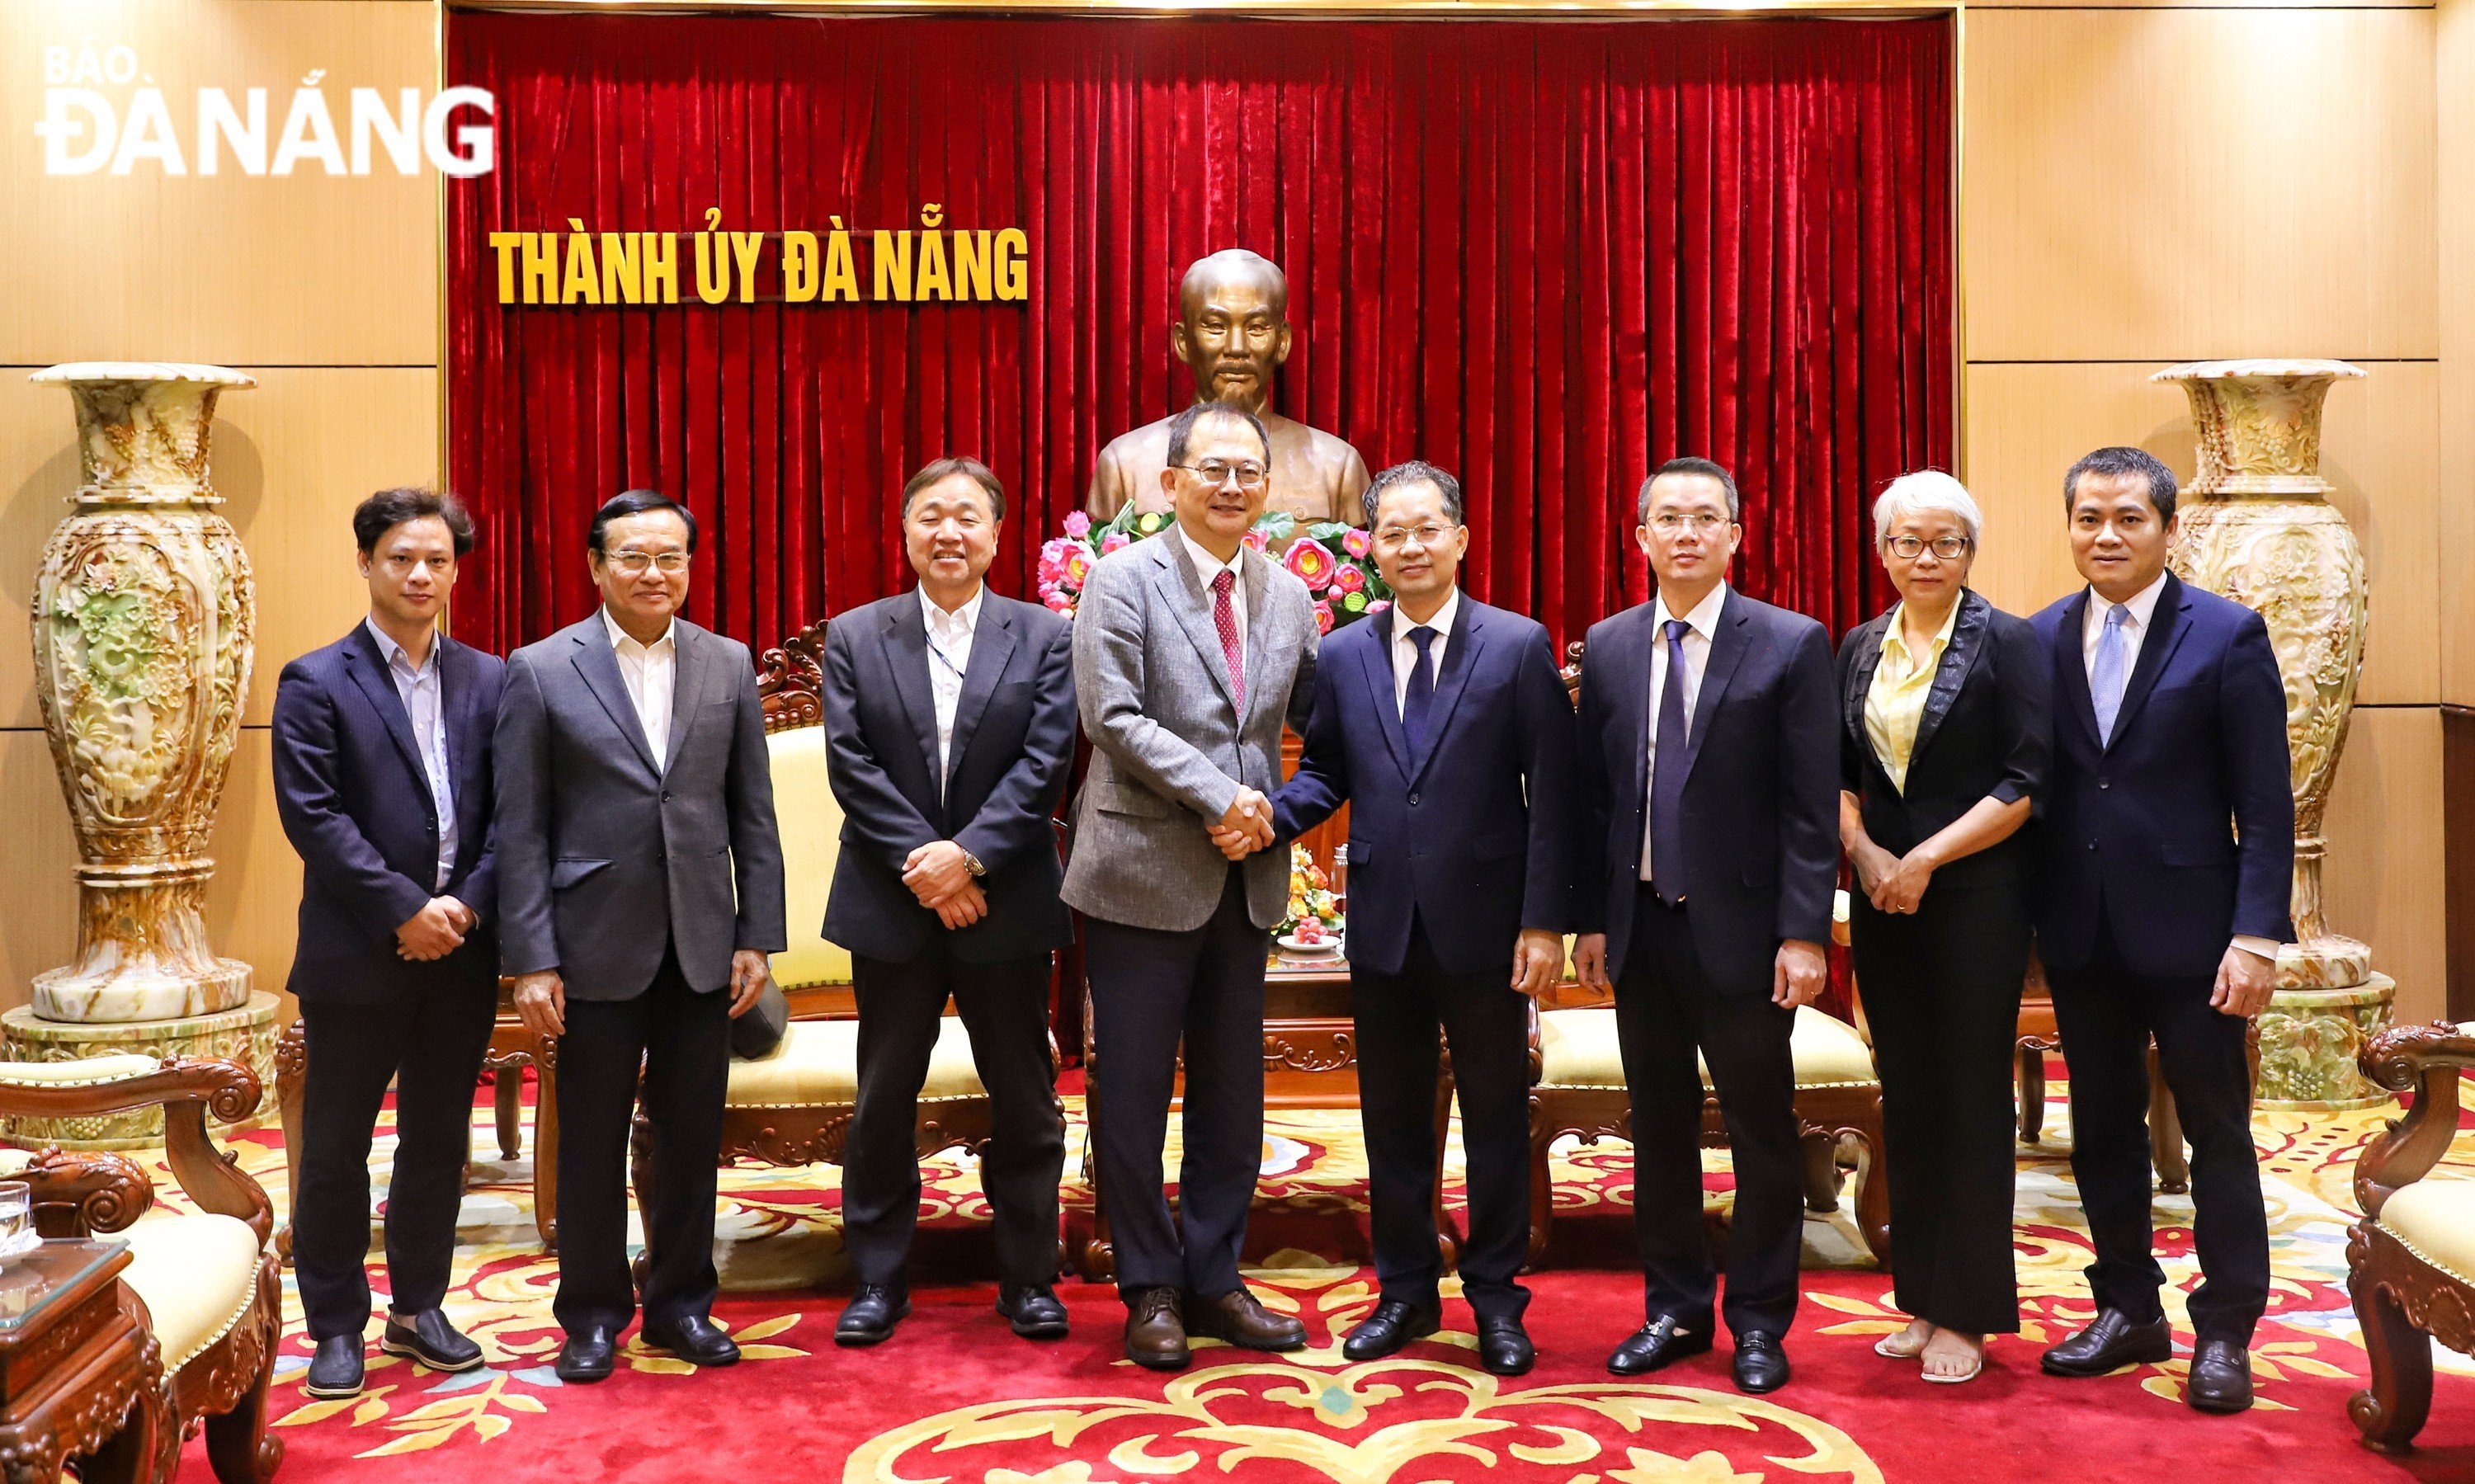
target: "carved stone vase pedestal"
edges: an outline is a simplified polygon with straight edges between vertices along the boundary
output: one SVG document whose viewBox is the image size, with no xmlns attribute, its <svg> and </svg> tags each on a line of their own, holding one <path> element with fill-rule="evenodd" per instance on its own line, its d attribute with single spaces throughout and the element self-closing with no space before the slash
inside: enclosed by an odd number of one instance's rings
<svg viewBox="0 0 2475 1484">
<path fill-rule="evenodd" d="M 253 377 L 215 366 L 99 362 L 53 366 L 30 379 L 70 392 L 78 426 L 81 481 L 42 554 L 31 615 L 36 688 L 79 846 L 80 924 L 76 961 L 34 978 L 33 1012 L 47 1021 L 76 1023 L 165 1021 L 236 1011 L 250 1000 L 250 966 L 213 954 L 202 911 L 213 863 L 206 851 L 234 743 L 253 660 L 254 591 L 248 560 L 208 482 L 208 439 L 219 394 L 255 385 Z"/>
<path fill-rule="evenodd" d="M 278 1000 L 274 994 L 257 990 L 238 1009 L 215 1013 L 143 1022 L 68 1023 L 44 1019 L 29 1005 L 0 1013 L 0 1060 L 18 1062 L 67 1062 L 107 1056 L 137 1054 L 158 1058 L 222 1058 L 249 1065 L 266 1089 L 275 1087 L 277 1048 L 281 1034 Z M 63 1118 L 0 1118 L 0 1138 L 26 1147 L 54 1144 L 72 1149 L 126 1150 L 161 1145 L 164 1136 L 160 1107 L 132 1112 Z M 234 1126 L 213 1121 L 217 1131 L 257 1128 L 275 1112 L 275 1100 L 263 1097 L 257 1110 Z"/>
<path fill-rule="evenodd" d="M 2264 617 L 2284 682 L 2296 824 L 2291 908 L 2297 939 L 2279 952 L 2276 994 L 2259 1020 L 2259 1105 L 2277 1109 L 2341 1109 L 2385 1105 L 2391 1097 L 2361 1076 L 2356 1052 L 2390 1021 L 2396 985 L 2371 969 L 2367 945 L 2329 930 L 2322 902 L 2323 813 L 2347 729 L 2361 668 L 2369 596 L 2361 547 L 2319 473 L 2321 419 L 2326 393 L 2335 380 L 2364 374 L 2340 361 L 2268 359 L 2187 363 L 2158 371 L 2152 379 L 2182 385 L 2188 394 L 2197 439 L 2197 473 L 2184 493 L 2169 566 L 2186 581 L 2251 607 Z"/>
</svg>

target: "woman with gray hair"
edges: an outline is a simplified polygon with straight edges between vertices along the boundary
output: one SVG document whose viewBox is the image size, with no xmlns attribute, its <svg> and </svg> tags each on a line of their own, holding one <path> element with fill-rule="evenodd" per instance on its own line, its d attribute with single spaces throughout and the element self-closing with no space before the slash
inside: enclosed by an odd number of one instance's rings
<svg viewBox="0 0 2475 1484">
<path fill-rule="evenodd" d="M 1891 1359 L 1919 1358 L 1925 1381 L 1962 1383 L 1981 1371 L 1986 1335 L 2019 1330 L 2012 1240 L 2013 1179 L 2011 1072 L 2018 1009 L 2030 941 L 2030 842 L 2021 837 L 2049 763 L 2049 666 L 2027 621 L 1998 610 L 1966 585 L 1982 525 L 1976 503 L 1954 477 L 1928 470 L 1894 479 L 1874 506 L 1875 543 L 1900 599 L 1889 612 L 1850 631 L 1838 651 L 1843 714 L 1841 839 L 1854 872 L 1850 929 L 1854 970 L 1870 1021 L 1883 1092 L 1895 1301 L 1913 1322 L 1875 1347 Z"/>
</svg>

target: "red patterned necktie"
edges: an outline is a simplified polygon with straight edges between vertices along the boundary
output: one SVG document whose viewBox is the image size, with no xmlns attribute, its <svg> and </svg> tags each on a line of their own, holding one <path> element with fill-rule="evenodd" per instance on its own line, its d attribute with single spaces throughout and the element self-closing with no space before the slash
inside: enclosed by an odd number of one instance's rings
<svg viewBox="0 0 2475 1484">
<path fill-rule="evenodd" d="M 1223 649 L 1237 710 L 1242 715 L 1245 702 L 1245 689 L 1242 648 L 1231 596 L 1235 580 L 1234 572 L 1224 570 L 1214 575 L 1213 583 L 1214 597 L 1214 621 Z"/>
</svg>

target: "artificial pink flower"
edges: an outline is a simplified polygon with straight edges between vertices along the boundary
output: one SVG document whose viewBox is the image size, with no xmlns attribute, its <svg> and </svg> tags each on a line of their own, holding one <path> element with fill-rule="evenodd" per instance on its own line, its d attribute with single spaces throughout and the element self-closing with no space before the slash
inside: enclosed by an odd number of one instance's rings
<svg viewBox="0 0 2475 1484">
<path fill-rule="evenodd" d="M 1063 592 L 1051 591 L 1044 596 L 1044 605 L 1053 611 L 1071 617 L 1074 611 L 1074 604 Z"/>
<path fill-rule="evenodd" d="M 1328 549 L 1318 543 L 1311 540 L 1299 540 L 1288 548 L 1286 558 L 1287 569 L 1305 583 L 1310 592 L 1322 592 L 1331 582 L 1337 564 Z"/>
<path fill-rule="evenodd" d="M 1119 550 L 1132 544 L 1133 537 L 1122 531 L 1110 532 L 1104 539 L 1101 547 L 1101 554 L 1105 556 Z"/>
<path fill-rule="evenodd" d="M 1079 590 L 1089 577 L 1092 558 L 1088 547 L 1077 546 L 1070 548 L 1066 555 L 1064 566 L 1064 578 Z"/>
<path fill-rule="evenodd" d="M 1344 531 L 1341 539 L 1344 551 L 1353 558 L 1366 558 L 1371 550 L 1371 540 L 1364 529 L 1351 526 Z"/>
<path fill-rule="evenodd" d="M 1251 527 L 1241 538 L 1243 545 L 1258 551 L 1267 550 L 1269 538 L 1267 533 L 1260 527 Z"/>
<path fill-rule="evenodd" d="M 1313 610 L 1319 634 L 1329 634 L 1334 626 L 1335 617 L 1328 602 L 1320 599 L 1313 604 Z"/>
<path fill-rule="evenodd" d="M 1378 599 L 1369 603 L 1365 611 L 1369 616 L 1388 610 L 1393 605 L 1389 599 Z"/>
<path fill-rule="evenodd" d="M 1346 594 L 1360 592 L 1365 586 L 1365 574 L 1363 570 L 1354 565 L 1344 563 L 1340 565 L 1331 577 L 1330 588 L 1334 591 Z"/>
<path fill-rule="evenodd" d="M 1067 537 L 1079 540 L 1087 536 L 1092 525 L 1088 512 L 1077 510 L 1068 513 L 1064 522 L 1064 530 Z"/>
</svg>

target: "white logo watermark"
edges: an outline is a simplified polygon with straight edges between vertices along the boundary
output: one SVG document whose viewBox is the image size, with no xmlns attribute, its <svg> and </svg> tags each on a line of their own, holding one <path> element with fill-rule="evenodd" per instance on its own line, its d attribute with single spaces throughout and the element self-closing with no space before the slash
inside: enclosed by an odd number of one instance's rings
<svg viewBox="0 0 2475 1484">
<path fill-rule="evenodd" d="M 418 173 L 424 160 L 450 177 L 473 177 L 491 172 L 495 162 L 495 99 L 485 88 L 455 85 L 424 101 L 420 88 L 352 87 L 345 93 L 342 130 L 323 87 L 324 69 L 307 73 L 293 92 L 270 149 L 270 96 L 267 87 L 243 88 L 237 100 L 223 87 L 200 87 L 182 118 L 195 122 L 186 149 L 170 102 L 125 43 L 103 49 L 86 43 L 44 47 L 45 113 L 33 127 L 43 142 L 45 174 L 131 176 L 142 165 L 167 176 L 220 174 L 228 167 L 248 176 L 286 176 L 315 168 L 331 176 L 369 176 L 374 165 L 406 177 Z M 95 85 L 135 87 L 120 104 Z"/>
</svg>

